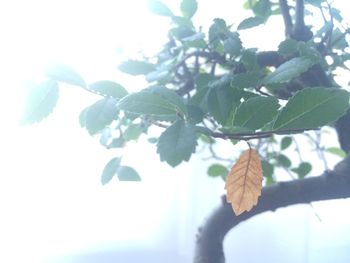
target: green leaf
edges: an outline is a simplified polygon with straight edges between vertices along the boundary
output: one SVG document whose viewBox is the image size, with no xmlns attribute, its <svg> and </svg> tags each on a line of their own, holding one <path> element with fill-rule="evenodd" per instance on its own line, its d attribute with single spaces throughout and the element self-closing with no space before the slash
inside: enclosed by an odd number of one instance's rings
<svg viewBox="0 0 350 263">
<path fill-rule="evenodd" d="M 155 65 L 144 61 L 130 60 L 129 60 L 121 63 L 118 68 L 121 71 L 128 74 L 136 76 L 137 75 L 145 75 L 151 72 L 156 70 L 156 69 Z"/>
<path fill-rule="evenodd" d="M 326 151 L 333 154 L 338 156 L 339 157 L 344 158 L 346 157 L 346 153 L 341 149 L 337 147 L 330 147 L 326 149 Z"/>
<path fill-rule="evenodd" d="M 294 95 L 288 102 L 278 115 L 276 121 L 274 122 L 273 129 L 279 130 L 298 129 L 308 129 L 317 128 L 326 125 L 342 116 L 349 107 L 349 93 L 344 90 L 333 88 L 305 88 Z"/>
<path fill-rule="evenodd" d="M 167 6 L 163 3 L 161 1 L 155 0 L 149 0 L 149 10 L 153 13 L 157 15 L 164 16 L 173 17 L 174 15 L 171 10 L 170 10 L 168 6 Z"/>
<path fill-rule="evenodd" d="M 82 77 L 78 74 L 75 70 L 68 66 L 63 64 L 58 64 L 60 65 L 52 65 L 46 68 L 46 75 L 50 78 L 57 81 L 78 86 L 85 88 L 86 84 Z"/>
<path fill-rule="evenodd" d="M 270 0 L 259 0 L 253 7 L 253 11 L 255 15 L 266 18 L 271 14 L 271 5 Z"/>
<path fill-rule="evenodd" d="M 242 48 L 242 43 L 237 33 L 231 33 L 229 38 L 225 39 L 223 43 L 224 47 L 224 51 L 229 54 L 233 56 L 237 56 L 239 55 Z"/>
<path fill-rule="evenodd" d="M 179 164 L 183 161 L 189 161 L 191 154 L 195 152 L 197 141 L 196 134 L 194 129 L 191 125 L 187 124 L 181 119 L 170 126 L 163 132 L 159 138 L 157 145 L 157 153 L 159 153 L 161 161 L 165 161 L 173 167 L 177 166 Z"/>
<path fill-rule="evenodd" d="M 141 181 L 141 179 L 139 175 L 136 170 L 131 167 L 127 166 L 120 166 L 117 171 L 117 175 L 119 180 L 122 181 Z"/>
<path fill-rule="evenodd" d="M 246 88 L 257 87 L 259 83 L 261 74 L 259 71 L 250 71 L 248 72 L 237 74 L 236 73 L 231 81 L 231 85 L 232 87 L 241 88 L 241 89 Z"/>
<path fill-rule="evenodd" d="M 252 9 L 256 3 L 258 1 L 256 0 L 248 0 L 243 4 L 243 8 L 247 10 Z"/>
<path fill-rule="evenodd" d="M 339 50 L 343 50 L 347 47 L 349 46 L 348 43 L 348 42 L 345 37 L 346 37 L 347 34 L 345 34 L 337 28 L 332 32 L 331 43 L 331 47 Z"/>
<path fill-rule="evenodd" d="M 279 154 L 276 159 L 279 165 L 283 166 L 281 167 L 289 168 L 292 164 L 289 158 L 283 154 Z"/>
<path fill-rule="evenodd" d="M 298 49 L 300 56 L 305 57 L 309 59 L 315 63 L 319 63 L 321 62 L 323 58 L 321 53 L 316 50 L 316 48 L 307 43 L 303 42 L 299 42 L 298 45 Z"/>
<path fill-rule="evenodd" d="M 254 130 L 256 130 L 262 127 L 269 122 L 274 118 L 278 111 L 279 106 L 277 98 L 271 97 L 264 97 L 258 96 L 260 97 L 254 97 L 244 102 L 237 108 L 233 124 L 237 126 L 245 127 Z"/>
<path fill-rule="evenodd" d="M 196 124 L 202 122 L 205 115 L 203 111 L 202 111 L 200 107 L 193 105 L 187 105 L 188 119 L 189 122 L 193 124 Z"/>
<path fill-rule="evenodd" d="M 184 41 L 184 39 L 185 39 L 192 36 L 196 33 L 192 28 L 193 27 L 184 26 L 181 26 L 173 28 L 169 31 L 168 35 L 173 37 L 179 40 Z"/>
<path fill-rule="evenodd" d="M 86 126 L 86 120 L 87 112 L 89 109 L 89 107 L 88 107 L 84 109 L 80 112 L 79 119 L 79 123 L 82 128 L 85 128 Z"/>
<path fill-rule="evenodd" d="M 226 37 L 226 36 L 229 32 L 227 28 L 226 22 L 223 19 L 219 18 L 215 18 L 214 21 L 214 23 L 210 26 L 209 31 L 209 43 L 215 48 L 220 44 L 220 40 L 221 40 Z"/>
<path fill-rule="evenodd" d="M 332 7 L 331 9 L 330 7 L 331 16 L 339 22 L 342 23 L 343 21 L 344 20 L 340 10 Z"/>
<path fill-rule="evenodd" d="M 227 78 L 222 78 L 218 80 L 213 82 L 212 83 L 207 98 L 208 111 L 220 124 L 225 125 L 232 111 L 234 111 L 238 105 L 239 101 L 241 97 L 238 91 L 230 87 L 230 80 Z"/>
<path fill-rule="evenodd" d="M 107 148 L 108 148 L 109 145 L 111 141 L 112 137 L 112 133 L 110 128 L 109 127 L 105 127 L 107 128 L 103 129 L 102 134 L 101 132 L 100 141 L 99 139 L 100 144 Z"/>
<path fill-rule="evenodd" d="M 110 144 L 106 145 L 107 150 L 108 149 L 115 148 L 123 148 L 125 145 L 125 139 L 122 137 L 117 137 L 119 138 L 114 138 L 111 142 Z"/>
<path fill-rule="evenodd" d="M 119 84 L 112 81 L 104 80 L 100 81 L 98 81 L 94 83 L 89 85 L 89 89 L 95 91 L 104 96 L 109 96 L 113 97 L 117 99 L 120 99 L 127 95 L 128 93 L 125 89 L 124 87 Z"/>
<path fill-rule="evenodd" d="M 123 136 L 126 141 L 135 140 L 137 140 L 141 134 L 143 130 L 142 129 L 140 125 L 141 124 L 132 124 L 130 125 L 129 125 L 125 131 L 124 130 Z"/>
<path fill-rule="evenodd" d="M 172 21 L 175 25 L 176 24 L 180 27 L 186 27 L 192 29 L 193 29 L 193 24 L 190 18 L 185 17 L 181 16 L 174 16 L 172 17 Z"/>
<path fill-rule="evenodd" d="M 297 173 L 299 178 L 304 178 L 312 169 L 312 165 L 310 163 L 306 162 L 301 162 L 298 167 L 299 168 L 293 168 L 290 170 L 296 173 Z"/>
<path fill-rule="evenodd" d="M 157 70 L 153 71 L 145 76 L 146 80 L 146 81 L 150 83 L 155 82 L 167 82 L 170 76 L 170 71 L 168 67 L 164 67 L 166 68 L 158 68 Z"/>
<path fill-rule="evenodd" d="M 207 173 L 210 177 L 220 177 L 224 179 L 224 181 L 229 172 L 229 170 L 224 166 L 220 164 L 213 164 L 208 168 Z"/>
<path fill-rule="evenodd" d="M 237 28 L 237 30 L 242 30 L 247 29 L 258 26 L 264 23 L 265 23 L 266 19 L 262 17 L 256 16 L 254 17 L 250 17 L 241 21 Z"/>
<path fill-rule="evenodd" d="M 274 170 L 274 166 L 267 161 L 266 160 L 262 160 L 261 163 L 263 171 L 263 176 L 267 178 L 272 178 Z"/>
<path fill-rule="evenodd" d="M 215 78 L 212 74 L 204 73 L 199 73 L 195 78 L 195 86 L 197 90 L 206 89 L 208 87 L 209 83 L 215 80 Z"/>
<path fill-rule="evenodd" d="M 91 135 L 95 134 L 100 131 L 108 125 L 114 120 L 117 118 L 118 114 L 118 109 L 116 105 L 116 100 L 112 98 L 105 98 L 103 99 L 98 101 L 89 107 L 87 108 L 85 120 L 85 126 L 88 131 Z"/>
<path fill-rule="evenodd" d="M 242 52 L 242 56 L 240 60 L 240 61 L 248 71 L 256 71 L 260 68 L 258 64 L 256 50 L 254 49 L 247 49 Z"/>
<path fill-rule="evenodd" d="M 282 41 L 279 46 L 278 48 L 278 52 L 283 55 L 291 55 L 295 54 L 298 50 L 298 44 L 299 42 L 293 39 L 287 39 L 283 41 Z"/>
<path fill-rule="evenodd" d="M 155 86 L 148 89 L 149 91 L 158 95 L 176 108 L 176 110 L 184 115 L 187 115 L 187 108 L 185 104 L 184 99 L 181 97 L 174 91 L 162 86 Z"/>
<path fill-rule="evenodd" d="M 303 57 L 296 57 L 282 64 L 273 72 L 267 76 L 262 80 L 262 83 L 265 84 L 282 83 L 287 82 L 307 71 L 314 63 L 313 61 L 307 58 Z"/>
<path fill-rule="evenodd" d="M 196 0 L 183 0 L 181 4 L 181 11 L 184 17 L 188 18 L 192 18 L 195 13 L 196 13 L 198 5 Z"/>
<path fill-rule="evenodd" d="M 47 117 L 53 110 L 57 103 L 58 97 L 58 91 L 59 93 L 57 82 L 52 80 L 50 80 L 41 83 L 31 88 L 28 93 L 25 104 L 23 113 L 21 118 L 21 122 L 23 125 L 27 125 L 35 123 L 40 121 Z"/>
<path fill-rule="evenodd" d="M 104 185 L 111 181 L 114 176 L 116 173 L 120 165 L 121 159 L 122 158 L 116 157 L 115 157 L 108 162 L 104 168 L 101 178 L 101 183 Z"/>
<path fill-rule="evenodd" d="M 165 99 L 158 94 L 154 93 L 149 90 L 143 90 L 143 91 L 136 93 L 131 94 L 125 97 L 119 101 L 118 106 L 119 109 L 139 114 L 146 114 L 162 116 L 176 115 L 178 109 L 170 101 Z"/>
<path fill-rule="evenodd" d="M 281 147 L 280 145 L 281 150 L 284 150 L 288 148 L 292 143 L 292 138 L 290 137 L 283 137 L 283 139 L 281 141 Z"/>
</svg>

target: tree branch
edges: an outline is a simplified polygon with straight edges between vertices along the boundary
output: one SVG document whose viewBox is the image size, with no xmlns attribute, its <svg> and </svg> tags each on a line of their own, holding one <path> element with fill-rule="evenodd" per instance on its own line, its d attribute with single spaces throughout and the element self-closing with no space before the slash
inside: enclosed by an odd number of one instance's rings
<svg viewBox="0 0 350 263">
<path fill-rule="evenodd" d="M 279 5 L 282 15 L 284 21 L 285 29 L 285 35 L 286 37 L 290 37 L 292 35 L 293 29 L 293 25 L 289 10 L 290 9 L 288 5 L 286 0 L 279 0 Z"/>
<path fill-rule="evenodd" d="M 211 132 L 209 135 L 215 138 L 227 139 L 246 140 L 254 139 L 267 138 L 272 136 L 275 134 L 280 135 L 285 134 L 296 133 L 300 133 L 311 130 L 318 130 L 316 129 L 291 129 L 289 130 L 278 130 L 264 131 L 248 133 L 249 132 L 243 133 L 229 133 Z"/>
<path fill-rule="evenodd" d="M 296 0 L 296 6 L 295 11 L 296 9 L 295 21 L 294 30 L 294 34 L 296 34 L 296 32 L 301 32 L 303 31 L 305 26 L 304 19 L 304 0 Z"/>
<path fill-rule="evenodd" d="M 304 18 L 304 0 L 296 0 L 296 6 L 295 10 L 296 10 L 294 27 L 292 37 L 297 40 L 303 41 L 307 41 L 311 39 L 313 34 L 312 33 L 310 29 L 305 25 Z"/>
<path fill-rule="evenodd" d="M 326 172 L 320 176 L 307 178 L 285 182 L 281 182 L 274 185 L 263 188 L 261 197 L 259 198 L 258 205 L 249 212 L 243 214 L 237 217 L 233 213 L 231 206 L 225 200 L 224 196 L 222 205 L 214 212 L 201 229 L 198 235 L 196 247 L 194 263 L 224 263 L 225 259 L 223 251 L 223 241 L 226 235 L 230 230 L 241 222 L 266 211 L 274 211 L 279 208 L 296 204 L 304 204 L 316 201 L 345 198 L 350 197 L 350 157 L 347 157 L 336 166 L 334 170 L 330 172 Z"/>
</svg>

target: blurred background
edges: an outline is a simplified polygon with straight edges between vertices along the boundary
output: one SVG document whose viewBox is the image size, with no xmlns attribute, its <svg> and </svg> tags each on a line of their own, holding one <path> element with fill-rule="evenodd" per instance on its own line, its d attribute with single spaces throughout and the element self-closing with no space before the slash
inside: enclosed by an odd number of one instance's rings
<svg viewBox="0 0 350 263">
<path fill-rule="evenodd" d="M 91 1 L 73 0 L 36 0 L 28 1 L 14 0 L 0 2 L 0 58 L 1 82 L 0 113 L 1 120 L 0 153 L 0 262 L 42 262 L 46 263 L 111 262 L 192 262 L 196 233 L 198 228 L 220 202 L 220 197 L 223 193 L 224 182 L 219 179 L 209 178 L 206 173 L 209 161 L 204 161 L 205 152 L 174 169 L 160 162 L 154 146 L 141 139 L 123 150 L 124 162 L 136 168 L 142 177 L 142 182 L 120 182 L 114 180 L 103 187 L 100 182 L 100 175 L 106 162 L 121 152 L 106 150 L 78 124 L 79 111 L 99 99 L 75 86 L 62 85 L 59 102 L 53 114 L 39 124 L 27 127 L 18 126 L 27 87 L 34 81 L 42 79 L 45 66 L 54 63 L 64 63 L 72 66 L 89 82 L 104 79 L 115 80 L 132 92 L 147 86 L 143 78 L 127 76 L 117 71 L 118 64 L 125 59 L 142 55 L 151 56 L 157 52 L 165 41 L 170 21 L 166 18 L 154 16 L 148 10 L 146 0 L 113 1 L 109 0 Z M 350 200 L 337 200 L 283 208 L 273 212 L 268 212 L 244 222 L 232 230 L 225 241 L 225 251 L 228 263 L 233 257 L 240 262 L 350 262 Z M 242 8 L 243 1 L 218 0 L 214 1 L 199 0 L 199 9 L 194 18 L 195 26 L 203 26 L 205 32 L 215 17 L 222 17 L 230 24 L 236 24 L 248 15 Z M 267 28 L 255 28 L 241 34 L 246 46 L 269 50 L 276 48 L 284 35 L 284 29 L 277 16 L 268 21 Z M 345 19 L 350 17 L 345 1 L 334 1 L 333 5 L 341 10 Z M 240 147 L 223 145 L 221 151 L 238 157 Z M 180 0 L 163 0 L 175 12 L 179 12 Z M 316 176 L 324 171 L 321 167 L 312 171 Z M 330 159 L 333 166 L 339 159 Z"/>
</svg>

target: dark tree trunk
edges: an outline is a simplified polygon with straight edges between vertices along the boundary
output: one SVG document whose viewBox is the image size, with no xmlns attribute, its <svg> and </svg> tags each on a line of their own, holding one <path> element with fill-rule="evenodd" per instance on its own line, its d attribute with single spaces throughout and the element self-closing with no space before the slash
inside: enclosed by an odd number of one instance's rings
<svg viewBox="0 0 350 263">
<path fill-rule="evenodd" d="M 285 182 L 281 182 L 274 185 L 263 188 L 261 197 L 259 199 L 258 205 L 249 212 L 244 213 L 239 216 L 235 216 L 233 212 L 230 204 L 226 203 L 225 198 L 222 198 L 223 202 L 213 213 L 201 229 L 199 233 L 196 246 L 194 263 L 224 263 L 225 259 L 223 251 L 223 241 L 226 235 L 230 230 L 241 222 L 266 211 L 273 211 L 279 208 L 296 204 L 309 203 L 315 201 L 344 198 L 350 197 L 350 157 L 347 157 L 335 167 L 333 171 L 326 172 L 320 176 Z"/>
</svg>

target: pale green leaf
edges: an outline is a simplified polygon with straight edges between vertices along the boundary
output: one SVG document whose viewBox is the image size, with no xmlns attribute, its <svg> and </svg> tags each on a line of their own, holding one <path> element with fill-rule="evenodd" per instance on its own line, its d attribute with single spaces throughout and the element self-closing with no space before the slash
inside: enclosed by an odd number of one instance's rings
<svg viewBox="0 0 350 263">
<path fill-rule="evenodd" d="M 231 33 L 229 38 L 225 39 L 223 43 L 224 47 L 224 51 L 229 54 L 233 56 L 237 56 L 239 55 L 242 48 L 242 43 L 237 33 Z"/>
<path fill-rule="evenodd" d="M 157 152 L 160 156 L 161 161 L 166 161 L 170 166 L 175 167 L 183 161 L 189 161 L 190 157 L 195 150 L 197 143 L 196 133 L 193 127 L 182 120 L 179 120 L 173 124 L 164 131 L 159 138 L 157 145 Z"/>
<path fill-rule="evenodd" d="M 234 75 L 232 80 L 231 81 L 231 86 L 237 88 L 242 88 L 240 89 L 246 88 L 257 87 L 259 83 L 261 75 L 262 74 L 258 71 L 250 71 L 248 72 L 237 74 Z M 251 95 L 255 94 L 254 97 L 257 94 L 253 93 Z"/>
<path fill-rule="evenodd" d="M 100 81 L 98 81 L 94 83 L 89 85 L 89 89 L 95 91 L 104 96 L 109 96 L 113 97 L 117 99 L 120 99 L 127 95 L 128 93 L 125 89 L 124 87 L 119 84 L 112 81 L 104 80 Z"/>
<path fill-rule="evenodd" d="M 271 97 L 264 97 L 258 96 L 260 97 L 255 97 L 248 99 L 250 100 L 245 101 L 237 108 L 233 123 L 235 127 L 236 126 L 245 127 L 249 129 L 255 130 L 260 128 L 264 126 L 265 124 L 269 122 L 274 118 L 278 111 L 279 106 L 277 98 Z"/>
<path fill-rule="evenodd" d="M 256 3 L 253 7 L 253 11 L 255 15 L 266 18 L 267 17 L 271 14 L 271 4 L 270 0 L 260 0 L 256 2 Z"/>
<path fill-rule="evenodd" d="M 279 44 L 278 51 L 280 53 L 283 55 L 292 55 L 298 52 L 298 44 L 299 42 L 293 39 L 286 39 Z"/>
<path fill-rule="evenodd" d="M 313 61 L 307 58 L 303 57 L 296 57 L 282 64 L 273 72 L 267 76 L 262 80 L 262 83 L 265 84 L 282 83 L 287 82 L 299 76 L 303 73 L 307 71 L 314 63 Z"/>
<path fill-rule="evenodd" d="M 118 114 L 118 109 L 116 105 L 116 100 L 112 98 L 105 98 L 103 99 L 98 101 L 89 107 L 86 112 L 85 121 L 85 126 L 89 133 L 92 135 L 102 130 L 114 120 L 117 118 Z"/>
<path fill-rule="evenodd" d="M 336 120 L 343 115 L 349 106 L 349 93 L 344 90 L 333 88 L 305 88 L 294 95 L 288 102 L 278 115 L 276 121 L 274 122 L 273 129 L 277 130 L 300 129 L 308 129 L 317 128 L 328 124 Z"/>
<path fill-rule="evenodd" d="M 139 114 L 146 114 L 162 116 L 176 115 L 178 109 L 171 102 L 161 97 L 160 95 L 149 91 L 151 90 L 145 90 L 140 92 L 131 94 L 125 97 L 119 101 L 118 106 L 119 109 Z"/>
<path fill-rule="evenodd" d="M 346 153 L 341 149 L 337 147 L 330 147 L 326 149 L 326 151 L 333 154 L 338 156 L 339 157 L 344 158 L 346 157 Z"/>
<path fill-rule="evenodd" d="M 135 140 L 137 140 L 141 134 L 142 133 L 142 129 L 140 125 L 141 124 L 132 124 L 130 125 L 129 125 L 125 131 L 124 130 L 123 136 L 126 141 Z"/>
<path fill-rule="evenodd" d="M 50 80 L 41 83 L 31 88 L 28 92 L 24 108 L 21 119 L 21 123 L 25 125 L 32 124 L 40 121 L 47 117 L 53 110 L 57 103 L 58 97 L 58 91 L 59 93 L 57 82 L 52 80 Z"/>
<path fill-rule="evenodd" d="M 157 15 L 164 16 L 173 17 L 174 15 L 171 10 L 170 10 L 168 6 L 167 6 L 163 3 L 161 1 L 155 0 L 149 0 L 148 7 L 149 5 L 149 10 L 153 13 Z"/>
<path fill-rule="evenodd" d="M 78 86 L 85 88 L 86 84 L 84 80 L 74 69 L 69 66 L 62 64 L 58 64 L 56 65 L 52 65 L 47 67 L 46 70 L 46 75 L 50 78 L 57 81 Z"/>
<path fill-rule="evenodd" d="M 127 166 L 119 166 L 118 170 L 117 171 L 117 175 L 119 180 L 122 181 L 141 181 L 141 179 L 139 175 L 135 169 L 131 167 Z"/>
<path fill-rule="evenodd" d="M 81 111 L 79 115 L 79 123 L 82 128 L 85 128 L 86 126 L 86 120 L 87 112 L 89 109 L 89 107 L 87 107 Z"/>
<path fill-rule="evenodd" d="M 258 26 L 264 23 L 265 23 L 266 19 L 262 17 L 258 16 L 254 16 L 256 17 L 250 17 L 241 21 L 237 28 L 237 30 L 242 30 L 247 29 Z"/>
<path fill-rule="evenodd" d="M 219 18 L 215 18 L 214 21 L 214 23 L 210 26 L 208 35 L 210 44 L 214 47 L 216 47 L 220 44 L 220 40 L 226 36 L 229 32 L 227 28 L 226 22 L 223 19 Z"/>
<path fill-rule="evenodd" d="M 176 108 L 178 112 L 182 113 L 183 115 L 187 115 L 187 109 L 183 98 L 181 97 L 174 91 L 162 86 L 155 86 L 148 89 L 149 91 L 158 95 Z"/>
<path fill-rule="evenodd" d="M 213 164 L 208 168 L 207 173 L 210 177 L 220 177 L 224 179 L 226 178 L 229 172 L 229 170 L 224 166 L 220 164 Z"/>
<path fill-rule="evenodd" d="M 238 105 L 241 95 L 239 91 L 230 87 L 230 79 L 226 78 L 222 78 L 212 83 L 207 97 L 207 105 L 209 113 L 217 120 L 220 124 L 225 125 L 231 113 L 235 110 Z"/>
<path fill-rule="evenodd" d="M 101 178 L 101 183 L 104 185 L 111 181 L 114 176 L 116 173 L 120 165 L 121 158 L 115 157 L 108 162 L 104 168 Z"/>
<path fill-rule="evenodd" d="M 128 74 L 136 76 L 137 75 L 145 75 L 156 70 L 156 69 L 155 65 L 144 61 L 133 60 L 129 60 L 121 63 L 118 68 L 121 71 Z"/>
<path fill-rule="evenodd" d="M 195 13 L 196 13 L 198 6 L 197 1 L 195 0 L 182 0 L 181 6 L 181 11 L 184 17 L 188 18 L 192 18 Z"/>
</svg>

